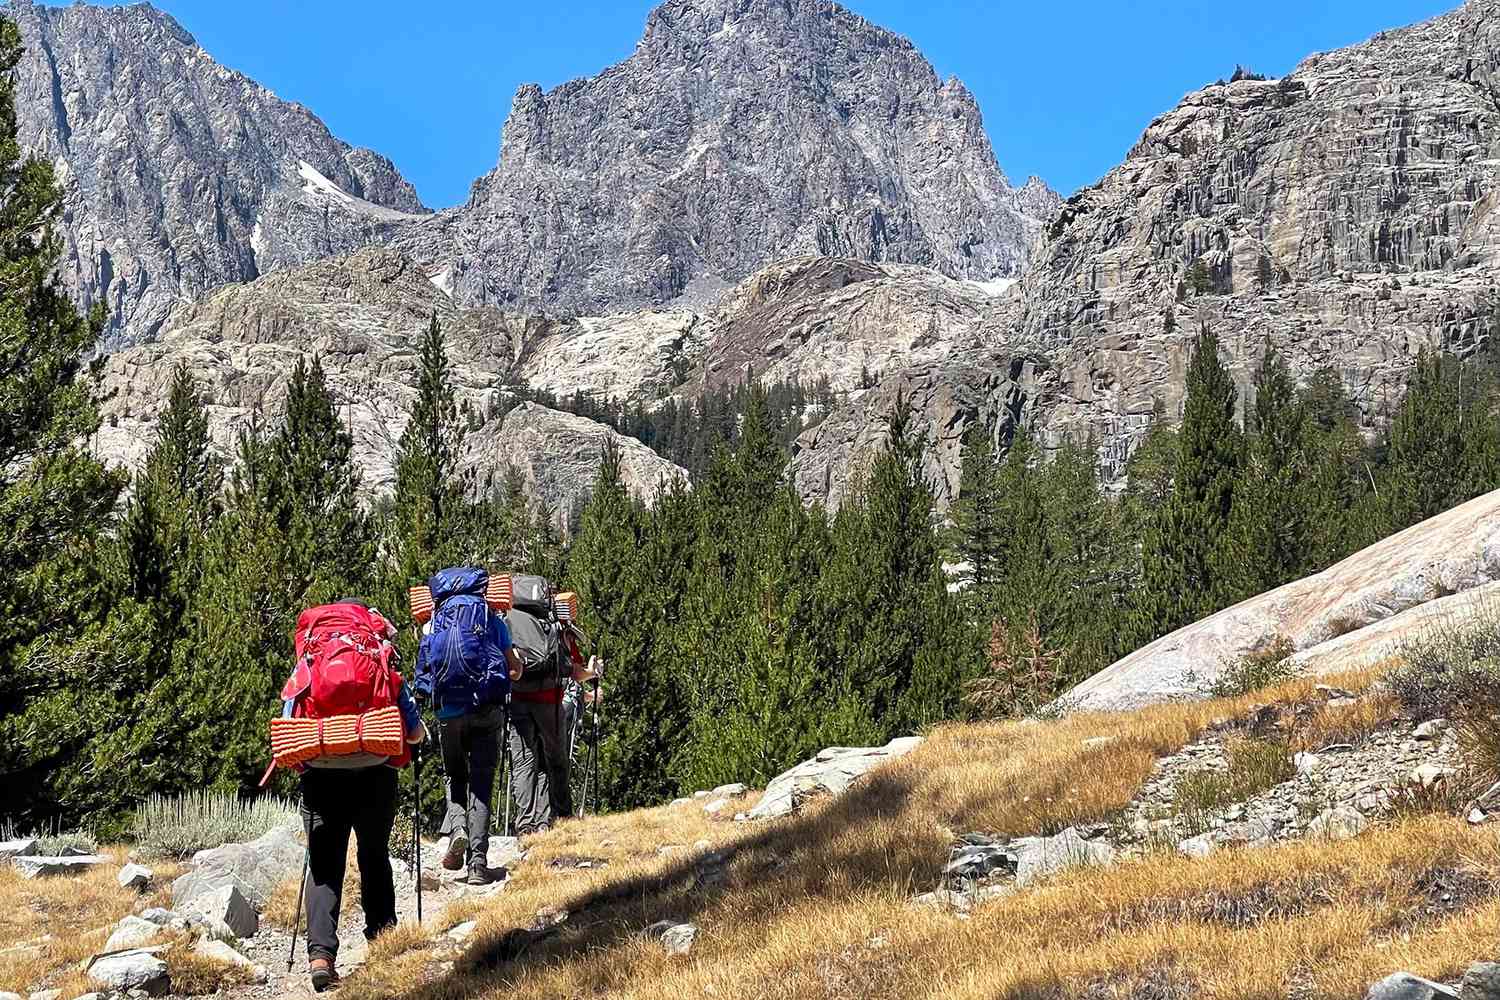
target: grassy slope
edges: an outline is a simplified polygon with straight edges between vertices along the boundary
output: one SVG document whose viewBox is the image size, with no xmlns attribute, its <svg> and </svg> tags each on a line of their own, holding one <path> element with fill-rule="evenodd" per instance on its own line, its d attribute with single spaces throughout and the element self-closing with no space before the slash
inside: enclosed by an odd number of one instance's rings
<svg viewBox="0 0 1500 1000">
<path fill-rule="evenodd" d="M 1163 852 L 1105 869 L 1073 871 L 1031 890 L 981 906 L 968 919 L 910 904 L 912 894 L 934 887 L 955 835 L 974 830 L 1020 835 L 1113 816 L 1145 780 L 1156 757 L 1190 742 L 1213 719 L 1246 715 L 1258 702 L 1309 700 L 1313 682 L 1298 681 L 1256 696 L 1052 722 L 946 726 L 909 757 L 868 777 L 843 797 L 769 825 L 744 826 L 706 818 L 695 803 L 573 823 L 539 839 L 509 888 L 484 904 L 463 903 L 440 926 L 478 915 L 480 926 L 457 956 L 444 938 L 407 931 L 375 947 L 370 964 L 344 987 L 343 999 L 610 996 L 674 1000 L 690 997 L 1283 997 L 1294 995 L 1360 999 L 1371 982 L 1401 967 L 1441 979 L 1500 949 L 1500 900 L 1494 896 L 1500 853 L 1495 831 L 1432 815 L 1399 821 L 1346 843 L 1308 842 L 1219 853 L 1198 861 Z M 695 922 L 700 931 L 690 956 L 672 957 L 638 931 L 661 919 Z M 1311 742 L 1379 721 L 1366 709 L 1318 719 L 1299 739 Z M 656 854 L 661 844 L 691 845 L 703 838 L 724 858 L 720 883 L 704 850 Z M 535 935 L 539 911 L 563 909 L 570 917 L 549 934 Z M 608 859 L 607 868 L 549 867 L 548 860 Z M 1367 685 L 1367 676 L 1339 679 L 1346 688 Z M 1096 736 L 1115 736 L 1107 745 L 1083 746 Z"/>
</svg>

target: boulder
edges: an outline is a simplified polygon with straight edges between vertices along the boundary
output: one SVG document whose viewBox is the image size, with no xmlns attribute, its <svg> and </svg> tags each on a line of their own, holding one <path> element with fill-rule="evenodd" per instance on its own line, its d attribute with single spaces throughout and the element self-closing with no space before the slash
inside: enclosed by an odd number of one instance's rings
<svg viewBox="0 0 1500 1000">
<path fill-rule="evenodd" d="M 140 912 L 139 917 L 160 926 L 171 926 L 174 922 L 184 919 L 174 911 L 159 907 L 153 907 Z"/>
<path fill-rule="evenodd" d="M 219 888 L 198 893 L 182 907 L 183 914 L 191 918 L 197 916 L 204 918 L 211 926 L 221 924 L 227 927 L 236 937 L 245 938 L 253 936 L 259 930 L 259 918 L 256 910 L 236 886 L 226 885 Z"/>
<path fill-rule="evenodd" d="M 263 908 L 277 885 L 300 870 L 305 852 L 298 827 L 288 825 L 277 828 L 250 842 L 227 845 L 199 852 L 193 858 L 193 869 L 174 880 L 172 887 L 173 908 L 183 912 L 187 903 L 199 895 L 231 886 L 237 888 L 254 907 Z"/>
<path fill-rule="evenodd" d="M 1477 498 L 1369 546 L 1325 570 L 1247 600 L 1173 632 L 1124 657 L 1068 692 L 1057 704 L 1069 710 L 1129 710 L 1157 702 L 1205 696 L 1209 686 L 1229 666 L 1284 636 L 1295 647 L 1294 666 L 1311 673 L 1351 669 L 1387 658 L 1394 644 L 1447 616 L 1466 616 L 1480 602 L 1500 598 L 1500 490 Z"/>
<path fill-rule="evenodd" d="M 1075 828 L 1071 827 L 1052 837 L 1028 837 L 1010 841 L 1009 848 L 1015 853 L 1017 884 L 1023 886 L 1067 868 L 1088 865 L 1107 865 L 1114 860 L 1114 850 L 1109 844 L 1098 841 L 1087 841 Z"/>
<path fill-rule="evenodd" d="M 28 879 L 46 876 L 80 874 L 111 859 L 100 855 L 50 856 L 23 855 L 11 858 L 12 864 L 20 873 L 22 877 Z"/>
<path fill-rule="evenodd" d="M 9 860 L 17 856 L 34 855 L 39 846 L 39 842 L 33 838 L 23 838 L 0 842 L 0 861 Z"/>
<path fill-rule="evenodd" d="M 1460 994 L 1463 1000 L 1500 1000 L 1500 963 L 1483 962 L 1472 965 L 1466 972 L 1461 983 Z"/>
<path fill-rule="evenodd" d="M 162 933 L 162 926 L 140 916 L 127 915 L 118 923 L 105 944 L 105 952 L 115 952 L 138 948 L 151 943 Z"/>
<path fill-rule="evenodd" d="M 130 888 L 142 891 L 148 887 L 154 875 L 151 869 L 136 863 L 129 863 L 122 867 L 117 876 L 117 882 L 123 888 Z"/>
<path fill-rule="evenodd" d="M 946 878 L 972 881 L 981 879 L 998 870 L 1015 871 L 1019 858 L 1000 844 L 968 844 L 956 850 L 949 862 L 945 865 L 943 873 Z"/>
<path fill-rule="evenodd" d="M 94 984 L 106 989 L 120 991 L 139 989 L 155 997 L 167 993 L 170 988 L 167 965 L 155 952 L 159 949 L 139 948 L 125 951 L 104 954 L 93 959 L 87 968 L 87 975 Z"/>
<path fill-rule="evenodd" d="M 840 795 L 858 779 L 879 765 L 907 754 L 921 744 L 922 737 L 903 737 L 892 740 L 885 747 L 863 748 L 829 748 L 773 779 L 759 802 L 748 814 L 750 820 L 762 820 L 786 815 L 794 811 L 804 801 L 819 794 Z"/>
<path fill-rule="evenodd" d="M 1369 820 L 1358 810 L 1350 806 L 1344 805 L 1325 810 L 1309 823 L 1307 830 L 1309 836 L 1337 840 L 1351 839 L 1359 835 L 1369 825 Z"/>
<path fill-rule="evenodd" d="M 687 954 L 691 949 L 697 933 L 697 927 L 690 923 L 679 923 L 668 920 L 663 920 L 649 926 L 644 931 L 645 936 L 659 940 L 666 951 L 670 954 Z"/>
<path fill-rule="evenodd" d="M 742 783 L 731 783 L 716 787 L 711 793 L 714 797 L 723 798 L 737 797 L 745 794 L 748 790 L 747 786 Z"/>
<path fill-rule="evenodd" d="M 1445 986 L 1407 972 L 1396 972 L 1375 984 L 1366 993 L 1366 1000 L 1443 1000 L 1443 998 L 1457 998 L 1459 994 Z"/>
</svg>

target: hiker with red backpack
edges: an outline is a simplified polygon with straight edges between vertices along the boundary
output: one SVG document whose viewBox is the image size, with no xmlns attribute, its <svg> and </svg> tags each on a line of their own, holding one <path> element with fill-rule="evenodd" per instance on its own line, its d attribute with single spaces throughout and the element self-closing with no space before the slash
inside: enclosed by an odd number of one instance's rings
<svg viewBox="0 0 1500 1000">
<path fill-rule="evenodd" d="M 398 807 L 397 770 L 411 760 L 412 750 L 428 737 L 417 707 L 400 674 L 393 669 L 395 628 L 386 618 L 356 599 L 308 609 L 299 616 L 295 640 L 297 659 L 293 674 L 282 689 L 283 713 L 271 726 L 273 766 L 289 766 L 301 769 L 301 814 L 307 839 L 306 868 L 301 892 L 306 907 L 308 968 L 314 990 L 321 992 L 337 982 L 338 923 L 350 832 L 356 837 L 365 937 L 370 939 L 397 922 L 394 882 L 389 853 L 389 840 Z"/>
<path fill-rule="evenodd" d="M 447 808 L 440 833 L 449 839 L 441 861 L 448 870 L 467 869 L 466 881 L 473 886 L 492 882 L 487 860 L 492 796 L 511 682 L 522 675 L 506 622 L 489 601 L 490 577 L 485 570 L 474 567 L 455 567 L 439 571 L 428 581 L 432 610 L 419 644 L 415 685 L 418 699 L 433 704 L 438 720 L 439 738 L 447 780 Z"/>
</svg>

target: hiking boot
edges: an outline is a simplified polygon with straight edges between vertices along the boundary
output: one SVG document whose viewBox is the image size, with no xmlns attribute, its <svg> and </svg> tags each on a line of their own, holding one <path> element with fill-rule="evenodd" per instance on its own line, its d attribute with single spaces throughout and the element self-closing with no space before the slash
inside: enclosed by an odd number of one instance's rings
<svg viewBox="0 0 1500 1000">
<path fill-rule="evenodd" d="M 482 864 L 469 867 L 466 880 L 467 885 L 480 886 L 492 884 L 495 880 L 490 874 L 488 868 Z"/>
<path fill-rule="evenodd" d="M 309 970 L 311 983 L 315 992 L 322 992 L 338 984 L 339 979 L 332 960 L 327 958 L 314 958 L 309 961 Z"/>
<path fill-rule="evenodd" d="M 441 865 L 445 870 L 456 871 L 462 869 L 464 862 L 468 845 L 466 836 L 462 833 L 454 833 L 449 839 L 449 843 L 441 859 Z"/>
</svg>

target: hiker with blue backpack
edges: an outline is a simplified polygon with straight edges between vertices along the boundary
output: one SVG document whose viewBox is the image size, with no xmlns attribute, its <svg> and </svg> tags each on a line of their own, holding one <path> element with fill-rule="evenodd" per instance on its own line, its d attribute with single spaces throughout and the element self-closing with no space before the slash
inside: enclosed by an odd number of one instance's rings
<svg viewBox="0 0 1500 1000">
<path fill-rule="evenodd" d="M 491 796 L 506 726 L 506 705 L 512 681 L 523 674 L 505 620 L 485 599 L 490 576 L 477 567 L 456 567 L 439 571 L 429 579 L 433 616 L 424 627 L 418 650 L 414 687 L 419 702 L 431 704 L 437 716 L 441 751 L 447 780 L 447 807 L 440 833 L 449 840 L 441 862 L 449 870 L 467 869 L 467 883 L 478 886 L 492 881 L 487 862 Z"/>
</svg>

